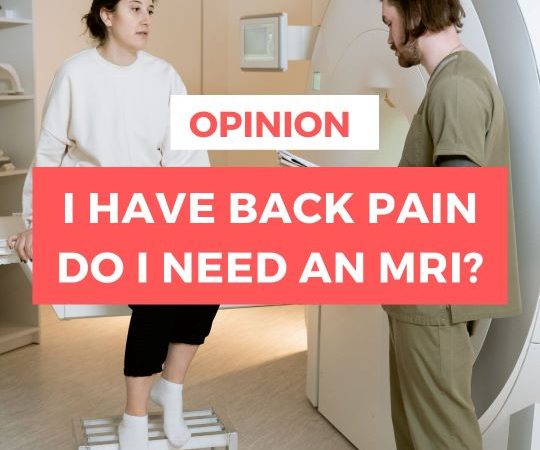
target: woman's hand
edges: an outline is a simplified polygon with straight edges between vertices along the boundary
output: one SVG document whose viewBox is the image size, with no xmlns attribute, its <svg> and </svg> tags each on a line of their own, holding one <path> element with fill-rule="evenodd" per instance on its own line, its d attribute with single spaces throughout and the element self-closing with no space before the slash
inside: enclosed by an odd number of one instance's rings
<svg viewBox="0 0 540 450">
<path fill-rule="evenodd" d="M 20 259 L 24 262 L 33 259 L 33 248 L 32 233 L 32 229 L 29 229 L 18 234 L 10 236 L 8 240 L 8 245 L 10 249 L 15 249 Z"/>
</svg>

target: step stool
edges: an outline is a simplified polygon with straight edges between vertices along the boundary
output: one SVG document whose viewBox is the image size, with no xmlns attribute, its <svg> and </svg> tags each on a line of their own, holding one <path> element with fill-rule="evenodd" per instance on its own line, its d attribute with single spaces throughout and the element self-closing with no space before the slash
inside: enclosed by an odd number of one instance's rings
<svg viewBox="0 0 540 450">
<path fill-rule="evenodd" d="M 213 409 L 197 411 L 184 411 L 184 420 L 192 435 L 187 444 L 183 446 L 181 450 L 202 449 L 217 449 L 238 450 L 238 433 L 230 430 L 216 414 Z M 119 450 L 117 427 L 121 420 L 120 416 L 104 419 L 76 419 L 73 423 L 75 443 L 75 450 Z M 162 412 L 150 412 L 149 417 L 149 450 L 170 450 L 174 448 L 169 445 L 164 433 Z"/>
</svg>

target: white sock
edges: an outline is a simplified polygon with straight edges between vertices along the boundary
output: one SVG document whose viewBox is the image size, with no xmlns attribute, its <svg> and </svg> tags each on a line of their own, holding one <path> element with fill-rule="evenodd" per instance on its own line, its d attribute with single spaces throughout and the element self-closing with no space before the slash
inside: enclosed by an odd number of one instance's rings
<svg viewBox="0 0 540 450">
<path fill-rule="evenodd" d="M 183 402 L 182 397 L 183 385 L 170 382 L 161 377 L 153 385 L 150 396 L 152 400 L 163 408 L 164 427 L 165 433 L 171 445 L 179 449 L 188 442 L 191 437 L 191 434 L 183 419 Z"/>
<path fill-rule="evenodd" d="M 124 413 L 123 418 L 118 427 L 118 431 L 120 450 L 148 450 L 148 416 L 132 416 Z"/>
</svg>

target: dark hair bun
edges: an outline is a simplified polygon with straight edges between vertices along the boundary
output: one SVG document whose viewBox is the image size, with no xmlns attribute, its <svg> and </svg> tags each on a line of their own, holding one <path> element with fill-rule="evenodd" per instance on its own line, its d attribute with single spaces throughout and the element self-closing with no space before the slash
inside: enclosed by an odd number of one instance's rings
<svg viewBox="0 0 540 450">
<path fill-rule="evenodd" d="M 90 11 L 85 15 L 83 16 L 82 20 L 85 24 L 89 33 L 94 39 L 98 40 L 101 45 L 107 40 L 107 27 L 103 22 L 100 15 L 101 9 L 104 8 L 112 12 L 115 10 L 120 0 L 93 0 Z"/>
</svg>

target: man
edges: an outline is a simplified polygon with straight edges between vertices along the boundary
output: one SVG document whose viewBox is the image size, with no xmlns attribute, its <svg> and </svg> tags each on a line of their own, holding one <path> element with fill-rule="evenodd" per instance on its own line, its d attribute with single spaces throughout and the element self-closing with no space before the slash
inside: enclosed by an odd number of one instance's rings
<svg viewBox="0 0 540 450">
<path fill-rule="evenodd" d="M 425 97 L 413 120 L 405 143 L 400 166 L 509 166 L 509 136 L 502 97 L 491 75 L 475 55 L 465 49 L 458 35 L 465 14 L 458 0 L 382 0 L 383 21 L 389 28 L 388 43 L 396 55 L 400 66 L 409 67 L 422 64 L 430 75 Z M 521 313 L 512 201 L 510 191 L 509 212 L 508 271 L 509 299 L 507 306 L 385 306 L 390 326 L 390 376 L 393 426 L 398 450 L 482 450 L 482 439 L 471 395 L 473 356 L 470 338 L 478 319 L 507 317 Z"/>
</svg>

